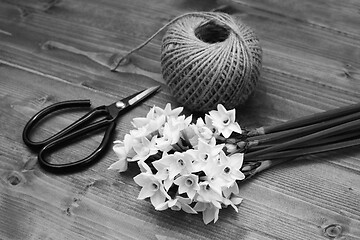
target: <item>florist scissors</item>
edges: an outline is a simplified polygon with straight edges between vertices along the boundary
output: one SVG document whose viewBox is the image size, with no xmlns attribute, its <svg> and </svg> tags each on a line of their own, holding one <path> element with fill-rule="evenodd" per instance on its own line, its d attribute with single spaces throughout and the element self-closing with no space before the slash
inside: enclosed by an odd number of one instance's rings
<svg viewBox="0 0 360 240">
<path fill-rule="evenodd" d="M 107 106 L 100 106 L 93 109 L 73 123 L 59 132 L 45 140 L 37 142 L 33 142 L 29 137 L 31 131 L 38 122 L 49 114 L 59 110 L 83 107 L 90 107 L 90 100 L 73 100 L 56 103 L 40 111 L 31 118 L 26 125 L 23 131 L 23 140 L 28 147 L 38 152 L 38 160 L 41 165 L 48 170 L 53 171 L 61 171 L 65 173 L 83 168 L 89 165 L 98 159 L 99 155 L 103 153 L 110 139 L 111 134 L 115 128 L 117 116 L 119 116 L 136 104 L 145 99 L 157 91 L 161 86 L 156 86 L 145 90 L 141 91 L 123 99 L 115 102 Z M 94 132 L 106 127 L 105 133 L 103 139 L 97 149 L 88 156 L 80 160 L 68 163 L 51 163 L 44 158 L 45 154 L 50 152 L 51 149 L 58 149 L 66 145 L 71 141 L 86 134 Z M 105 117 L 92 123 L 90 123 L 100 117 Z"/>
</svg>

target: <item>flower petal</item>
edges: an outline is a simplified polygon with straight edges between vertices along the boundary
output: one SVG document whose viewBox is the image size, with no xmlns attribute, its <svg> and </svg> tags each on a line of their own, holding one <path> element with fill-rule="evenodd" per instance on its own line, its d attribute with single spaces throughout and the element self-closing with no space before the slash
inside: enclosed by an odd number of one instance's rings
<svg viewBox="0 0 360 240">
<path fill-rule="evenodd" d="M 233 204 L 238 205 L 242 202 L 243 199 L 239 197 L 232 197 L 231 200 L 233 203 Z"/>
<path fill-rule="evenodd" d="M 144 186 L 148 184 L 150 179 L 151 182 L 152 180 L 151 178 L 152 174 L 150 173 L 141 173 L 139 174 L 133 178 L 135 182 L 136 183 L 140 186 Z"/>
<path fill-rule="evenodd" d="M 222 129 L 221 133 L 225 138 L 229 138 L 233 131 L 229 128 L 228 127 L 223 129 Z"/>
<path fill-rule="evenodd" d="M 237 180 L 241 180 L 245 179 L 245 175 L 240 171 L 236 169 L 232 170 L 231 174 L 234 179 Z"/>
<path fill-rule="evenodd" d="M 116 162 L 110 165 L 108 169 L 111 170 L 116 170 L 120 172 L 125 172 L 128 168 L 128 163 L 126 159 L 124 160 L 119 160 Z"/>
<path fill-rule="evenodd" d="M 204 211 L 203 212 L 203 220 L 205 224 L 207 224 L 211 222 L 213 220 L 214 220 L 214 224 L 218 219 L 219 209 L 214 207 L 209 207 Z"/>
<path fill-rule="evenodd" d="M 186 204 L 182 204 L 181 206 L 182 210 L 186 212 L 187 213 L 193 214 L 197 214 L 197 210 L 196 212 L 193 208 Z"/>
<path fill-rule="evenodd" d="M 140 191 L 137 199 L 141 200 L 145 199 L 154 195 L 154 191 L 150 190 L 149 188 L 143 187 L 142 188 Z"/>
<path fill-rule="evenodd" d="M 155 208 L 155 210 L 162 211 L 168 209 L 168 202 L 166 202 L 158 204 Z"/>
<path fill-rule="evenodd" d="M 152 172 L 150 168 L 145 162 L 146 161 L 139 161 L 137 162 L 139 167 L 139 168 L 142 173 L 150 173 Z"/>
<path fill-rule="evenodd" d="M 152 204 L 155 208 L 159 205 L 165 202 L 165 198 L 166 199 L 164 195 L 159 191 L 155 192 L 150 198 L 150 200 Z"/>
</svg>

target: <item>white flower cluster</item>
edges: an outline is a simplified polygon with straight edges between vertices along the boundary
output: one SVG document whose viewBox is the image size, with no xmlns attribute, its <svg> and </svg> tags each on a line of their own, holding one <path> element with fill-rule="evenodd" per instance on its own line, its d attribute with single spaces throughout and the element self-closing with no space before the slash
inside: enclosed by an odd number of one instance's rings
<svg viewBox="0 0 360 240">
<path fill-rule="evenodd" d="M 164 110 L 154 105 L 145 118 L 135 118 L 132 122 L 135 128 L 126 134 L 123 141 L 116 141 L 113 148 L 118 157 L 118 161 L 111 165 L 108 169 L 114 169 L 122 172 L 127 170 L 128 162 L 137 161 L 140 168 L 141 173 L 134 177 L 134 181 L 142 188 L 137 199 L 144 199 L 149 198 L 156 210 L 164 210 L 168 208 L 174 210 L 182 210 L 188 213 L 195 213 L 202 212 L 205 224 L 217 221 L 220 208 L 231 205 L 237 211 L 236 205 L 240 203 L 242 199 L 236 196 L 239 190 L 236 180 L 241 180 L 245 178 L 244 174 L 240 171 L 243 163 L 243 153 L 237 153 L 229 154 L 234 147 L 229 146 L 224 143 L 219 143 L 218 139 L 229 138 L 233 132 L 242 133 L 241 128 L 235 121 L 235 110 L 226 110 L 222 105 L 218 105 L 217 109 L 206 114 L 204 119 L 199 118 L 192 124 L 192 116 L 187 117 L 180 115 L 182 108 L 171 109 L 171 105 L 167 104 Z"/>
</svg>

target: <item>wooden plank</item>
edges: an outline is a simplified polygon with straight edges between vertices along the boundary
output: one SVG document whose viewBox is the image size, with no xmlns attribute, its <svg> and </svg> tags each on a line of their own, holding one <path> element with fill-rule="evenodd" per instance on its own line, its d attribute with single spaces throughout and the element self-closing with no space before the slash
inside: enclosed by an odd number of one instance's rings
<svg viewBox="0 0 360 240">
<path fill-rule="evenodd" d="M 302 158 L 267 171 L 241 185 L 241 195 L 244 199 L 237 214 L 230 208 L 221 211 L 219 221 L 215 224 L 203 225 L 201 217 L 173 211 L 156 212 L 149 202 L 136 199 L 139 189 L 132 179 L 138 171 L 136 165 L 132 165 L 127 173 L 119 174 L 106 170 L 115 160 L 115 154 L 109 151 L 102 160 L 86 171 L 71 175 L 56 175 L 45 172 L 37 164 L 36 156 L 26 148 L 21 139 L 21 131 L 29 117 L 44 107 L 61 100 L 90 98 L 95 106 L 109 103 L 145 87 L 161 83 L 163 91 L 120 119 L 114 138 L 122 138 L 132 127 L 130 122 L 133 117 L 143 116 L 153 104 L 163 106 L 168 102 L 176 104 L 159 73 L 160 35 L 131 59 L 136 69 L 126 67 L 115 73 L 81 54 L 57 48 L 48 48 L 49 40 L 89 52 L 106 53 L 119 52 L 123 54 L 140 43 L 175 16 L 188 11 L 210 10 L 224 4 L 231 4 L 233 13 L 239 16 L 259 34 L 264 50 L 264 65 L 261 80 L 254 95 L 245 106 L 239 108 L 238 119 L 242 126 L 257 126 L 270 124 L 359 101 L 360 57 L 360 39 L 358 11 L 358 1 L 276 1 L 178 0 L 62 1 L 13 0 L 0 2 L 0 145 L 0 239 L 257 239 L 329 239 L 330 226 L 340 226 L 341 233 L 338 239 L 360 239 L 360 183 L 359 179 L 360 165 L 358 148 Z M 80 114 L 71 112 L 42 125 L 35 137 L 42 138 L 54 133 L 77 118 Z M 60 160 L 78 157 L 97 146 L 102 136 L 99 134 L 60 153 Z"/>
<path fill-rule="evenodd" d="M 314 1 L 308 0 L 302 1 L 301 3 L 295 0 L 285 2 L 277 0 L 265 1 L 257 1 L 239 0 L 235 1 L 221 0 L 219 2 L 230 5 L 238 9 L 251 8 L 257 11 L 261 11 L 265 15 L 267 14 L 271 16 L 272 20 L 280 20 L 290 22 L 299 22 L 302 24 L 310 25 L 313 29 L 321 29 L 325 31 L 331 32 L 337 35 L 343 35 L 349 38 L 359 39 L 360 33 L 358 26 L 360 25 L 360 20 L 357 16 L 360 5 L 358 1 L 347 0 L 341 1 L 331 0 L 333 1 L 321 0 Z"/>
</svg>

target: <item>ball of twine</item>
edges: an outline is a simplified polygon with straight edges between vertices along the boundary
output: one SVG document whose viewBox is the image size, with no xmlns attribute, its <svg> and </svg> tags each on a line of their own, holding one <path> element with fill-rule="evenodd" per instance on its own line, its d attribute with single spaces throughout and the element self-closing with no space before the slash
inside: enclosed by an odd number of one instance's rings
<svg viewBox="0 0 360 240">
<path fill-rule="evenodd" d="M 195 111 L 200 111 L 204 112 L 216 108 L 217 104 L 221 103 L 227 108 L 233 108 L 244 103 L 254 90 L 259 78 L 262 62 L 262 50 L 258 39 L 251 28 L 242 23 L 239 19 L 224 13 L 206 12 L 202 13 L 190 13 L 176 19 L 169 25 L 163 39 L 161 54 L 161 66 L 163 77 L 177 101 L 189 109 Z"/>
</svg>

